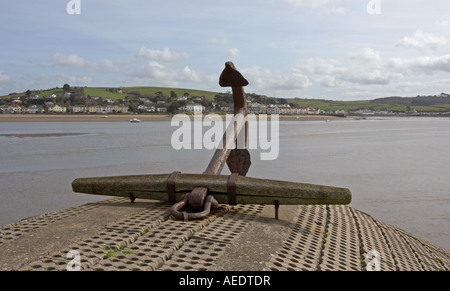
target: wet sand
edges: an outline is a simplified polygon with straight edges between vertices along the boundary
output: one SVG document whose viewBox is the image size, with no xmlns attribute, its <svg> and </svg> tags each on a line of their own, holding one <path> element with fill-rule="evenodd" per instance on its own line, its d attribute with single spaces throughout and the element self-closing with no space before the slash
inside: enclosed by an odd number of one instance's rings
<svg viewBox="0 0 450 291">
<path fill-rule="evenodd" d="M 131 119 L 136 118 L 142 121 L 171 121 L 173 116 L 174 115 L 159 115 L 158 114 L 146 115 L 75 115 L 67 114 L 61 115 L 39 114 L 35 115 L 27 114 L 0 114 L 0 122 L 129 122 Z M 341 117 L 317 115 L 279 115 L 279 121 L 308 121 L 321 120 L 325 121 L 339 118 Z"/>
<path fill-rule="evenodd" d="M 59 115 L 41 114 L 33 115 L 29 114 L 25 115 L 21 114 L 9 114 L 7 115 L 0 115 L 0 122 L 98 122 L 122 122 L 129 121 L 134 118 L 138 118 L 142 121 L 171 121 L 171 115 L 105 115 L 73 115 L 69 114 Z"/>
<path fill-rule="evenodd" d="M 1 137 L 21 138 L 26 138 L 47 137 L 52 137 L 71 136 L 82 135 L 85 133 L 57 133 L 53 134 L 0 134 Z"/>
</svg>

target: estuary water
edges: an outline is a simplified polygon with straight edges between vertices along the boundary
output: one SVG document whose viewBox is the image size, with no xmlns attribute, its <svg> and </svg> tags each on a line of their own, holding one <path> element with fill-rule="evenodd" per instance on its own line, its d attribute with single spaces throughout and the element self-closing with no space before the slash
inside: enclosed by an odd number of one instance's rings
<svg viewBox="0 0 450 291">
<path fill-rule="evenodd" d="M 272 161 L 260 160 L 259 150 L 252 150 L 252 165 L 247 176 L 292 181 L 350 188 L 353 196 L 351 206 L 387 223 L 400 228 L 446 249 L 450 248 L 450 118 L 374 118 L 366 120 L 342 119 L 328 121 L 281 121 L 279 133 L 279 157 Z M 213 154 L 212 150 L 174 150 L 171 145 L 171 137 L 177 127 L 171 127 L 170 122 L 144 122 L 137 124 L 125 122 L 0 122 L 0 226 L 31 217 L 105 199 L 103 196 L 91 196 L 72 192 L 71 184 L 74 179 L 82 177 L 170 173 L 176 170 L 188 173 L 202 173 L 206 168 Z M 224 169 L 223 174 L 229 174 L 228 170 Z"/>
</svg>

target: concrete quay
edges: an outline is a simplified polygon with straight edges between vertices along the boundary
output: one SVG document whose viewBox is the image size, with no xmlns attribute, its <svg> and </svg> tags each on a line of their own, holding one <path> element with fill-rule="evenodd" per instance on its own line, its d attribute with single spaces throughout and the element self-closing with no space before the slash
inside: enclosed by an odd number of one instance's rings
<svg viewBox="0 0 450 291">
<path fill-rule="evenodd" d="M 393 226 L 384 223 L 369 215 L 347 206 L 279 206 L 279 220 L 274 220 L 274 206 L 248 205 L 228 206 L 222 205 L 203 220 L 188 222 L 175 220 L 169 213 L 170 206 L 166 203 L 137 199 L 134 204 L 123 198 L 114 198 L 24 220 L 0 228 L 0 271 L 64 271 L 68 270 L 116 271 L 120 270 L 141 271 L 167 270 L 252 271 L 294 270 L 299 271 L 361 271 L 370 270 L 393 271 L 419 271 L 450 270 L 450 252 Z"/>
</svg>

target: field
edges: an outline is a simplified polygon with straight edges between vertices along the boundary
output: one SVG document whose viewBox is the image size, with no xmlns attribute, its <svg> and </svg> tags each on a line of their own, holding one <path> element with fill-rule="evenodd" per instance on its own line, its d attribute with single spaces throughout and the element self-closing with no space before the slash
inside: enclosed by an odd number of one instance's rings
<svg viewBox="0 0 450 291">
<path fill-rule="evenodd" d="M 206 91 L 191 89 L 170 88 L 162 87 L 125 87 L 121 88 L 122 93 L 114 93 L 104 87 L 88 87 L 84 89 L 86 95 L 102 97 L 102 98 L 121 99 L 125 98 L 125 96 L 130 95 L 134 93 L 138 93 L 143 96 L 153 96 L 157 94 L 155 93 L 162 92 L 166 96 L 171 96 L 171 91 L 175 92 L 176 96 L 183 96 L 186 92 L 192 97 L 204 97 L 208 100 L 212 101 L 217 93 L 215 92 Z"/>
<path fill-rule="evenodd" d="M 450 111 L 450 104 L 433 105 L 425 106 L 412 106 L 392 104 L 377 104 L 373 103 L 369 100 L 363 101 L 337 101 L 327 100 L 305 99 L 289 99 L 288 102 L 296 105 L 300 107 L 305 107 L 316 108 L 327 111 L 328 110 L 332 110 L 334 111 L 339 110 L 350 111 L 361 110 L 384 111 L 382 110 L 397 112 L 405 112 L 410 109 L 414 109 L 419 112 L 446 112 Z"/>
<path fill-rule="evenodd" d="M 190 97 L 205 97 L 209 101 L 213 101 L 215 95 L 219 92 L 214 92 L 201 90 L 191 89 L 176 88 L 156 87 L 124 87 L 120 88 L 116 87 L 84 87 L 84 93 L 86 96 L 107 98 L 116 99 L 124 99 L 127 95 L 131 95 L 134 93 L 138 93 L 143 96 L 156 95 L 156 93 L 161 92 L 166 96 L 170 96 L 172 90 L 177 96 L 181 96 L 188 92 Z M 52 89 L 44 90 L 40 90 L 37 94 L 41 97 L 54 94 L 57 95 L 63 95 L 63 88 L 54 88 Z M 14 98 L 15 97 L 24 96 L 25 92 L 21 93 L 16 93 L 5 96 L 0 96 L 0 99 Z M 114 90 L 109 89 L 121 89 L 122 93 L 113 92 Z"/>
</svg>

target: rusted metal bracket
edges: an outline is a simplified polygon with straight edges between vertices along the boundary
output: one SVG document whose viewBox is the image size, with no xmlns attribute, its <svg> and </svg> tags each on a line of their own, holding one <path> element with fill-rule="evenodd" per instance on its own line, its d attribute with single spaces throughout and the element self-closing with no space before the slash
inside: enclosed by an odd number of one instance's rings
<svg viewBox="0 0 450 291">
<path fill-rule="evenodd" d="M 224 134 L 222 140 L 223 148 L 217 149 L 208 166 L 203 174 L 215 175 L 219 175 L 226 162 L 232 174 L 230 177 L 228 185 L 229 197 L 229 205 L 236 205 L 236 180 L 239 175 L 245 176 L 250 166 L 250 155 L 247 149 L 232 150 L 242 130 L 245 130 L 245 146 L 247 146 L 247 125 L 245 119 L 248 112 L 245 95 L 243 87 L 249 84 L 247 80 L 236 69 L 232 62 L 227 62 L 219 80 L 219 85 L 223 87 L 232 87 L 234 106 L 234 119 L 229 126 L 234 128 L 234 130 L 227 130 Z M 218 204 L 214 197 L 208 194 L 208 189 L 203 187 L 193 188 L 192 192 L 185 195 L 184 200 L 173 205 L 171 209 L 171 214 L 178 219 L 185 220 L 199 219 L 208 215 L 212 206 L 214 209 Z M 175 189 L 174 182 L 176 177 L 175 172 L 169 178 L 168 183 L 169 201 L 174 203 Z M 184 209 L 191 209 L 194 211 L 202 211 L 190 213 L 180 211 Z"/>
<path fill-rule="evenodd" d="M 168 199 L 169 203 L 176 203 L 175 184 L 176 177 L 182 172 L 176 171 L 171 174 L 167 181 L 167 185 Z"/>
<path fill-rule="evenodd" d="M 278 200 L 276 200 L 274 201 L 275 211 L 275 219 L 278 220 L 279 218 L 279 207 L 280 205 Z"/>
<path fill-rule="evenodd" d="M 129 194 L 130 202 L 133 203 L 134 203 L 136 198 L 135 197 L 133 192 L 130 192 Z"/>
<path fill-rule="evenodd" d="M 239 175 L 238 173 L 232 173 L 229 177 L 227 183 L 228 201 L 229 205 L 237 205 L 236 200 L 236 181 Z"/>
</svg>

